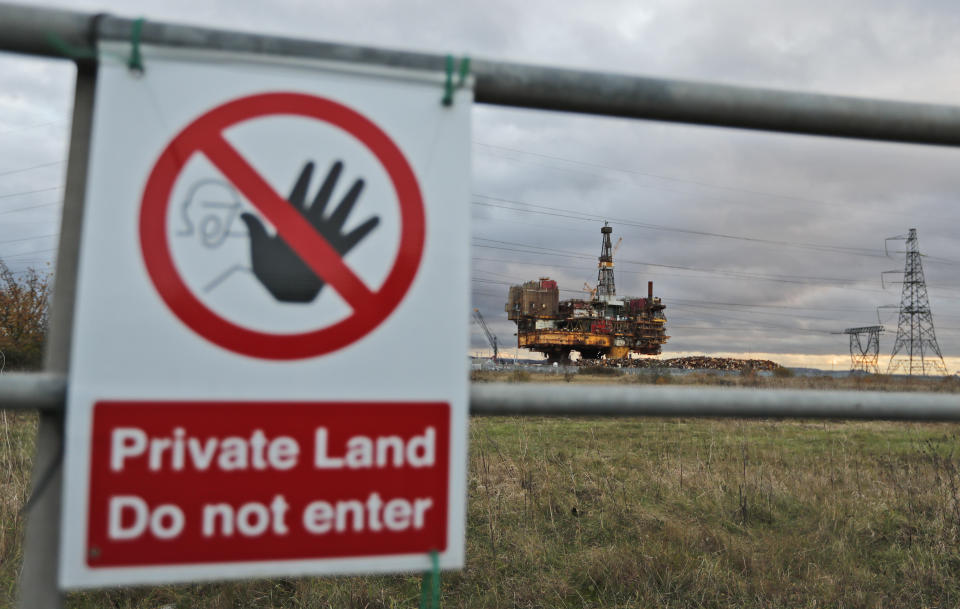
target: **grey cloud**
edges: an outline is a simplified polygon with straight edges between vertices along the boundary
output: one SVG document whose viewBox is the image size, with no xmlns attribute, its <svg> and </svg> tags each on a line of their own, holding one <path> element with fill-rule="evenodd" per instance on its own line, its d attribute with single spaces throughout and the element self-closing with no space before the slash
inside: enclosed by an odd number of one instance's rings
<svg viewBox="0 0 960 609">
<path fill-rule="evenodd" d="M 926 267 L 942 349 L 960 356 L 960 317 L 958 268 L 932 258 L 960 261 L 955 198 L 960 190 L 959 151 L 941 148 L 870 143 L 515 110 L 478 106 L 474 111 L 474 193 L 594 216 L 597 222 L 502 209 L 524 206 L 476 197 L 471 207 L 475 237 L 567 251 L 588 258 L 569 258 L 484 247 L 474 247 L 474 301 L 504 345 L 515 339 L 502 310 L 507 284 L 544 275 L 558 278 L 568 298 L 594 277 L 601 218 L 609 218 L 624 242 L 618 254 L 618 288 L 624 293 L 643 293 L 650 278 L 667 304 L 674 350 L 844 353 L 845 338 L 827 332 L 876 321 L 876 305 L 899 302 L 896 287 L 880 290 L 879 271 L 903 267 L 903 257 L 884 258 L 740 241 L 632 226 L 615 220 L 784 241 L 822 244 L 882 252 L 884 238 L 918 227 L 922 249 L 932 257 Z M 390 2 L 214 2 L 144 1 L 134 11 L 147 17 L 330 40 L 622 72 L 846 94 L 959 103 L 960 11 L 953 2 L 904 3 L 892 0 L 837 2 L 771 3 L 758 0 L 614 2 Z M 65 127 L 14 144 L 1 128 L 50 116 L 66 118 L 70 104 L 69 77 L 62 69 L 3 57 L 0 66 L 0 172 L 64 154 Z M 847 278 L 858 282 L 844 288 L 803 280 L 793 283 L 632 264 L 628 260 L 754 275 Z M 43 230 L 49 209 L 0 217 L 0 242 L 12 234 Z M 61 179 L 56 170 L 0 178 L 0 192 L 38 188 Z M 78 0 L 68 8 L 132 13 L 124 2 Z M 738 306 L 746 304 L 808 307 L 797 309 Z M 0 199 L 0 212 L 22 201 Z M 472 346 L 482 348 L 485 340 L 475 332 Z M 42 202 L 38 195 L 23 197 L 23 203 Z M 531 153 L 585 162 L 572 163 Z"/>
</svg>

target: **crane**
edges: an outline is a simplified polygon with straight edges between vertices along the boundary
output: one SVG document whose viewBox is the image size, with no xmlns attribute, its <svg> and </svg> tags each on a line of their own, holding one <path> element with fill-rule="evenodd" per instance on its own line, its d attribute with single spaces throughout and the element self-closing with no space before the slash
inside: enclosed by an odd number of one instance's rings
<svg viewBox="0 0 960 609">
<path fill-rule="evenodd" d="M 473 316 L 475 321 L 483 331 L 489 343 L 493 350 L 493 354 L 492 361 L 495 363 L 499 363 L 498 341 L 496 336 L 491 332 L 486 324 L 478 308 L 473 310 Z"/>
</svg>

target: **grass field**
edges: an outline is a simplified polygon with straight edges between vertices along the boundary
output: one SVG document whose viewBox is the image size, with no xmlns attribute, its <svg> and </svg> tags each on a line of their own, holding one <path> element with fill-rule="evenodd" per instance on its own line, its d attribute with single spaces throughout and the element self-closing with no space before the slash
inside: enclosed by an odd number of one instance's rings
<svg viewBox="0 0 960 609">
<path fill-rule="evenodd" d="M 949 424 L 659 419 L 478 418 L 471 425 L 467 567 L 443 576 L 444 607 L 958 607 L 960 598 L 960 426 Z M 278 580 L 121 590 L 70 595 L 67 606 L 81 608 L 201 608 L 418 607 L 420 574 L 402 576 Z M 12 605 L 20 559 L 21 509 L 26 488 L 34 418 L 6 413 L 0 435 L 0 608 Z M 600 382 L 584 377 L 569 382 Z M 764 383 L 748 377 L 736 382 Z M 956 390 L 945 382 L 939 389 Z"/>
</svg>

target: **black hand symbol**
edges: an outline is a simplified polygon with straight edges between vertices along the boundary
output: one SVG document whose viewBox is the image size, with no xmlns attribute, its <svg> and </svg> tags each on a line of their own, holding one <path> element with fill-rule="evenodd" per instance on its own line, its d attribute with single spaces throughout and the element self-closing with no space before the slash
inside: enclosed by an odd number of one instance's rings
<svg viewBox="0 0 960 609">
<path fill-rule="evenodd" d="M 254 275 L 278 301 L 306 303 L 316 298 L 324 283 L 288 245 L 279 234 L 270 238 L 258 216 L 245 212 L 241 217 L 247 227 L 251 243 L 251 256 Z M 380 219 L 375 215 L 347 234 L 343 234 L 343 227 L 363 189 L 365 181 L 357 179 L 335 210 L 328 217 L 324 217 L 324 212 L 343 167 L 343 163 L 339 160 L 333 164 L 313 202 L 308 208 L 305 204 L 307 192 L 314 168 L 313 161 L 305 164 L 288 198 L 289 203 L 298 209 L 317 231 L 343 257 L 378 225 Z"/>
</svg>

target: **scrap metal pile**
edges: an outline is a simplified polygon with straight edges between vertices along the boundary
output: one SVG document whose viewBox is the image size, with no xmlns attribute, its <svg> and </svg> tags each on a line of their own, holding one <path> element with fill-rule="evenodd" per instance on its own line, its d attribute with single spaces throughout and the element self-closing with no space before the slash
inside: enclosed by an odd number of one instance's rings
<svg viewBox="0 0 960 609">
<path fill-rule="evenodd" d="M 636 359 L 608 360 L 600 362 L 580 360 L 576 364 L 585 367 L 601 365 L 629 368 L 680 369 L 687 370 L 756 371 L 772 371 L 780 367 L 778 363 L 768 360 L 723 358 L 702 356 L 692 356 L 659 360 L 646 358 Z"/>
</svg>

